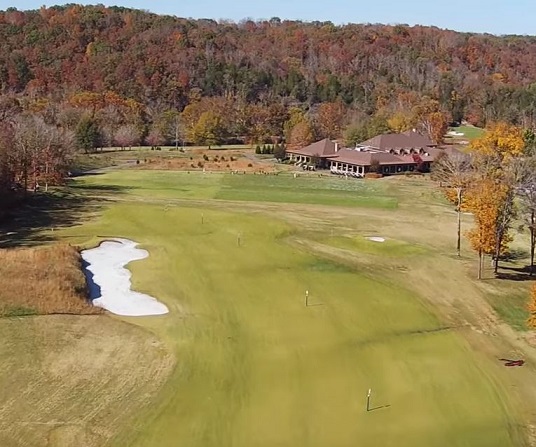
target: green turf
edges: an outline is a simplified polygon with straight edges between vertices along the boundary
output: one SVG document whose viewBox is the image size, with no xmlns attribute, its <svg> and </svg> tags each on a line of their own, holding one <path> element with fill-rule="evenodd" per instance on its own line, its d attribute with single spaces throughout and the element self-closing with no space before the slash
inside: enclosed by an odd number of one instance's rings
<svg viewBox="0 0 536 447">
<path fill-rule="evenodd" d="M 381 277 L 371 278 L 287 245 L 281 236 L 292 230 L 285 223 L 262 216 L 219 211 L 139 204 L 114 204 L 103 215 L 101 219 L 61 233 L 72 243 L 94 243 L 95 235 L 129 237 L 150 251 L 150 258 L 131 264 L 134 289 L 157 296 L 171 308 L 169 316 L 133 320 L 160 335 L 177 355 L 177 369 L 152 406 L 114 440 L 113 446 L 155 447 L 345 446 L 444 446 L 499 447 L 520 445 L 514 419 L 505 406 L 505 393 L 483 370 L 484 359 L 469 349 L 461 336 L 443 326 L 412 293 Z M 146 173 L 127 174 L 139 176 L 135 192 L 180 194 L 188 186 L 179 180 L 172 187 L 149 179 Z M 209 182 L 200 194 L 240 181 L 215 176 L 195 181 Z M 98 176 L 104 184 L 127 184 L 132 178 Z M 365 396 L 368 389 L 373 388 L 372 412 L 365 412 Z M 310 307 L 304 307 L 304 290 L 310 290 Z M 236 244 L 240 232 L 242 245 Z"/>
<path fill-rule="evenodd" d="M 462 133 L 465 135 L 458 137 L 454 138 L 461 139 L 466 139 L 470 141 L 481 137 L 485 132 L 485 130 L 481 128 L 472 126 L 461 126 L 455 127 L 449 129 L 449 130 Z"/>
<path fill-rule="evenodd" d="M 386 257 L 398 257 L 402 256 L 423 255 L 428 251 L 423 247 L 396 240 L 388 239 L 383 242 L 372 241 L 367 238 L 373 235 L 364 236 L 366 235 L 329 237 L 321 241 L 335 247 Z"/>
<path fill-rule="evenodd" d="M 486 297 L 494 309 L 501 318 L 503 320 L 517 330 L 522 331 L 527 331 L 527 321 L 529 317 L 529 313 L 527 309 L 529 294 L 517 293 L 493 294 L 487 293 Z"/>
<path fill-rule="evenodd" d="M 244 201 L 277 202 L 367 207 L 382 208 L 397 208 L 397 198 L 387 195 L 383 186 L 373 181 L 345 180 L 339 177 L 330 177 L 302 176 L 295 178 L 290 174 L 270 175 L 237 175 L 214 173 L 159 171 L 145 171 L 123 170 L 96 176 L 80 177 L 73 182 L 73 186 L 79 190 L 97 193 L 133 194 L 145 197 L 237 200 Z"/>
</svg>

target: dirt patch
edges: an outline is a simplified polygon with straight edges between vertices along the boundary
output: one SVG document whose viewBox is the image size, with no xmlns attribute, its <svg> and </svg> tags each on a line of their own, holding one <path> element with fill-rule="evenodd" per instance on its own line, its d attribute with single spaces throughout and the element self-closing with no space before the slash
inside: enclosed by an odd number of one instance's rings
<svg viewBox="0 0 536 447">
<path fill-rule="evenodd" d="M 40 446 L 61 447 L 73 445 L 89 447 L 103 445 L 115 435 L 119 427 L 129 427 L 129 422 L 140 409 L 149 404 L 172 370 L 173 360 L 161 342 L 143 329 L 103 316 L 45 316 L 11 320 L 0 320 L 0 335 L 3 341 L 0 348 L 0 446 Z"/>
</svg>

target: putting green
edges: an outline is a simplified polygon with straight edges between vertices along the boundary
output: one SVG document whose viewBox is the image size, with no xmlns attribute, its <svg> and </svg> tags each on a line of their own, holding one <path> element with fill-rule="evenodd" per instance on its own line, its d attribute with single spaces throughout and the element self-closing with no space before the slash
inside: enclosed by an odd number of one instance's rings
<svg viewBox="0 0 536 447">
<path fill-rule="evenodd" d="M 338 446 L 516 446 L 524 443 L 513 416 L 509 412 L 506 394 L 480 365 L 485 363 L 454 330 L 449 330 L 409 291 L 400 288 L 387 278 L 366 276 L 288 245 L 283 236 L 291 229 L 280 220 L 228 211 L 135 204 L 112 204 L 99 219 L 61 233 L 74 243 L 95 243 L 95 235 L 129 237 L 150 251 L 150 258 L 130 264 L 135 289 L 157 297 L 169 306 L 171 313 L 166 317 L 129 320 L 147 327 L 166 342 L 177 358 L 177 367 L 151 407 L 120 433 L 112 445 L 175 447 Z M 185 183 L 156 185 L 156 179 L 145 189 L 132 190 L 137 194 L 154 194 L 157 186 L 166 197 L 172 188 L 186 188 Z M 224 179 L 214 177 L 197 195 L 215 194 Z M 120 178 L 110 175 L 84 180 L 86 186 L 104 178 L 104 184 L 117 184 Z M 367 389 L 372 388 L 372 412 L 365 411 Z M 142 181 L 130 183 L 130 174 L 121 177 L 125 185 L 143 185 Z M 304 306 L 304 290 L 309 290 L 309 307 Z M 194 182 L 206 181 L 194 175 Z"/>
</svg>

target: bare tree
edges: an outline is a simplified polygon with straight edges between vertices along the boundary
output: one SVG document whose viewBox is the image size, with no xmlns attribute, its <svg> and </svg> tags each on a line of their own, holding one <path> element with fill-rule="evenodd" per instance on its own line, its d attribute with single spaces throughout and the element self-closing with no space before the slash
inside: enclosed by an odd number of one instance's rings
<svg viewBox="0 0 536 447">
<path fill-rule="evenodd" d="M 534 263 L 536 247 L 536 159 L 533 157 L 525 159 L 526 167 L 526 176 L 520 183 L 516 190 L 517 193 L 521 199 L 521 203 L 523 219 L 529 230 L 530 234 L 530 276 L 534 275 Z"/>
<path fill-rule="evenodd" d="M 473 172 L 473 168 L 470 157 L 463 153 L 448 155 L 444 152 L 437 160 L 434 164 L 432 175 L 434 179 L 440 182 L 440 186 L 446 188 L 455 192 L 455 207 L 457 214 L 457 242 L 456 247 L 458 256 L 461 256 L 461 217 L 465 195 L 465 191 L 468 189 L 471 182 Z"/>
<path fill-rule="evenodd" d="M 498 273 L 500 255 L 503 242 L 517 216 L 518 210 L 515 199 L 516 193 L 522 185 L 526 185 L 534 176 L 534 165 L 529 159 L 521 158 L 513 158 L 504 161 L 501 167 L 498 179 L 505 191 L 505 193 L 497 213 L 496 230 L 496 241 L 495 252 L 493 257 L 494 263 L 494 273 Z"/>
<path fill-rule="evenodd" d="M 165 140 L 165 139 L 159 129 L 155 128 L 153 128 L 149 133 L 146 139 L 147 144 L 154 148 L 154 147 L 158 147 L 164 144 Z"/>
<path fill-rule="evenodd" d="M 114 139 L 115 143 L 123 149 L 126 147 L 132 148 L 132 146 L 140 142 L 140 133 L 136 127 L 132 125 L 126 125 L 120 127 L 115 134 Z"/>
</svg>

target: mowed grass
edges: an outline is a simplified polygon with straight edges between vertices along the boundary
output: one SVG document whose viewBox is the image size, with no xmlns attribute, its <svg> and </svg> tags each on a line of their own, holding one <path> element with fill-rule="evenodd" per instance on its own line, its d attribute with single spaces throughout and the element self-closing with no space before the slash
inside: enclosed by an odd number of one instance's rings
<svg viewBox="0 0 536 447">
<path fill-rule="evenodd" d="M 322 242 L 335 247 L 384 257 L 397 257 L 421 255 L 426 254 L 427 251 L 424 247 L 410 244 L 406 242 L 391 239 L 387 239 L 383 242 L 374 241 L 369 239 L 369 237 L 378 237 L 373 234 L 369 235 L 342 236 L 322 238 L 321 241 Z"/>
<path fill-rule="evenodd" d="M 449 130 L 465 134 L 460 137 L 454 137 L 457 138 L 470 140 L 470 141 L 481 137 L 485 133 L 485 129 L 473 126 L 461 126 L 455 127 L 449 129 Z"/>
<path fill-rule="evenodd" d="M 302 175 L 295 179 L 291 174 L 269 175 L 236 175 L 216 173 L 149 171 L 121 170 L 100 175 L 77 178 L 73 183 L 74 187 L 85 192 L 120 194 L 132 194 L 144 197 L 233 200 L 244 201 L 315 204 L 356 207 L 368 207 L 394 209 L 399 204 L 396 198 L 386 193 L 384 186 L 377 182 L 369 181 L 344 180 L 343 178 L 327 176 L 322 177 Z"/>
<path fill-rule="evenodd" d="M 174 447 L 327 446 L 517 446 L 523 443 L 514 414 L 510 412 L 506 393 L 484 370 L 486 360 L 471 350 L 458 333 L 443 326 L 416 296 L 384 277 L 369 277 L 287 245 L 281 237 L 292 229 L 282 222 L 256 215 L 135 203 L 111 205 L 101 219 L 61 233 L 73 243 L 94 244 L 96 235 L 128 237 L 139 242 L 151 253 L 148 259 L 130 264 L 135 289 L 158 297 L 171 308 L 169 316 L 132 320 L 163 338 L 177 358 L 177 368 L 148 411 L 141 412 L 134 424 L 122 428 L 113 445 Z M 364 410 L 367 389 L 373 389 L 371 413 Z M 304 290 L 309 290 L 310 308 L 304 305 Z M 241 233 L 241 246 L 236 240 Z"/>
</svg>

